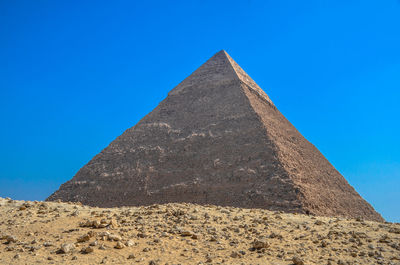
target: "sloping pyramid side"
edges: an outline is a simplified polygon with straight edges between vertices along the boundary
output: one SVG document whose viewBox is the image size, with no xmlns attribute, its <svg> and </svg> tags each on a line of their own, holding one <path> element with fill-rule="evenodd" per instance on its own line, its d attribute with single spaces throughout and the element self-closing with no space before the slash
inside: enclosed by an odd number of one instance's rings
<svg viewBox="0 0 400 265">
<path fill-rule="evenodd" d="M 99 206 L 146 205 L 155 203 L 182 202 L 263 208 L 291 212 L 307 212 L 322 215 L 362 216 L 373 221 L 382 219 L 354 190 L 313 145 L 308 142 L 283 116 L 264 92 L 233 60 L 226 52 L 222 51 L 215 55 L 169 93 L 167 98 L 156 108 L 136 125 L 126 131 L 86 165 L 69 181 L 61 186 L 48 200 L 80 201 L 85 204 Z"/>
<path fill-rule="evenodd" d="M 299 189 L 299 193 L 303 211 L 318 215 L 337 216 L 362 217 L 372 220 L 383 221 L 381 215 L 375 211 L 371 205 L 363 199 L 345 179 L 330 163 L 320 152 L 317 148 L 304 138 L 298 131 L 276 108 L 273 104 L 268 104 L 263 92 L 258 86 L 240 67 L 228 54 L 228 57 L 240 79 L 243 80 L 242 87 L 251 104 L 252 108 L 255 110 L 263 124 L 269 138 L 274 144 L 278 155 L 278 159 L 291 180 L 293 181 L 295 187 Z"/>
</svg>

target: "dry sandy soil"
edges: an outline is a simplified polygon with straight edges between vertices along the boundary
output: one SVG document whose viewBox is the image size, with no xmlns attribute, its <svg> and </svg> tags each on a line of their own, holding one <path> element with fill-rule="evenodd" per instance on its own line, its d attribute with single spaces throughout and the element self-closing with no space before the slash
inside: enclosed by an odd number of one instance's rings
<svg viewBox="0 0 400 265">
<path fill-rule="evenodd" d="M 353 219 L 318 217 L 296 214 L 289 214 L 257 209 L 248 209 L 188 204 L 168 204 L 143 207 L 99 208 L 66 203 L 17 201 L 0 198 L 0 264 L 154 264 L 318 264 L 400 264 L 400 223 L 381 223 Z"/>
</svg>

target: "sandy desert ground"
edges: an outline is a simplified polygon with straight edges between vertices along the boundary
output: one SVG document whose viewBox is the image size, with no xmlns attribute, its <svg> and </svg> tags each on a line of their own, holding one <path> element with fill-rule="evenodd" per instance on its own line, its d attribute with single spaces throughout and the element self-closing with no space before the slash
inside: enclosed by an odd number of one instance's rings
<svg viewBox="0 0 400 265">
<path fill-rule="evenodd" d="M 69 203 L 18 201 L 0 198 L 0 264 L 167 264 L 358 264 L 400 264 L 400 223 L 381 223 L 354 219 L 319 217 L 296 214 L 290 214 L 257 209 L 246 209 L 188 204 L 176 204 L 154 205 L 146 207 L 98 208 Z"/>
</svg>

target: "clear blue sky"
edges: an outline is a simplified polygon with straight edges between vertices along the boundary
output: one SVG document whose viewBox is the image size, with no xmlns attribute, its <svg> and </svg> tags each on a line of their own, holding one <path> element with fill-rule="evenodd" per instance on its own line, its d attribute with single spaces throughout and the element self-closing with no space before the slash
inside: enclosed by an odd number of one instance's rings
<svg viewBox="0 0 400 265">
<path fill-rule="evenodd" d="M 134 125 L 163 99 L 169 91 L 216 52 L 224 48 L 266 92 L 285 116 L 319 149 L 356 189 L 367 200 L 388 220 L 400 223 L 400 0 L 286 1 L 80 1 L 34 1 L 0 0 L 0 196 L 31 200 L 43 200 L 72 176 L 95 155 L 126 129 Z"/>
</svg>

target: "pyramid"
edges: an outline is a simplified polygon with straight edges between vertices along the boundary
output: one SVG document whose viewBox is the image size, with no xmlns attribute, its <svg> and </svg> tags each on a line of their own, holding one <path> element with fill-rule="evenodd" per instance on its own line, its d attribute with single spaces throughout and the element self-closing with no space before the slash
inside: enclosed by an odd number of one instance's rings
<svg viewBox="0 0 400 265">
<path fill-rule="evenodd" d="M 71 180 L 63 184 L 46 200 L 79 201 L 86 205 L 105 207 L 147 205 L 159 203 L 182 202 L 265 209 L 328 216 L 360 217 L 370 220 L 383 221 L 382 217 L 350 186 L 344 178 L 314 146 L 304 138 L 288 120 L 282 115 L 268 96 L 239 66 L 225 51 L 220 51 L 211 58 L 171 91 L 168 95 L 155 109 L 113 141 L 87 164 L 79 170 Z"/>
</svg>

